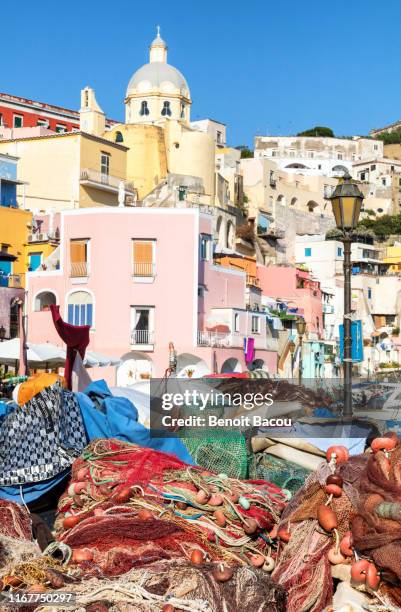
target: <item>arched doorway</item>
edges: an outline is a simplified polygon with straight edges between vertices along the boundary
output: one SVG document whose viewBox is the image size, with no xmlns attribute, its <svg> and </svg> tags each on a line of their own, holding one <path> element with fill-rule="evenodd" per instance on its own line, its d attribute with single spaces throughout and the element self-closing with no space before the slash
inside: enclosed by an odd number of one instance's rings
<svg viewBox="0 0 401 612">
<path fill-rule="evenodd" d="M 224 249 L 227 245 L 227 238 L 225 224 L 224 220 L 222 216 L 220 216 L 217 221 L 216 230 L 218 245 Z"/>
<path fill-rule="evenodd" d="M 267 367 L 263 359 L 256 359 L 250 364 L 249 369 L 250 370 L 252 371 L 257 370 L 262 370 L 267 372 Z"/>
<path fill-rule="evenodd" d="M 117 369 L 117 386 L 128 387 L 142 380 L 147 380 L 154 376 L 154 367 L 151 358 L 145 353 L 137 351 L 132 351 L 122 356 L 122 362 Z"/>
<path fill-rule="evenodd" d="M 221 373 L 238 373 L 242 372 L 242 368 L 241 364 L 237 358 L 229 358 L 224 361 L 224 362 L 221 367 Z"/>
<path fill-rule="evenodd" d="M 227 242 L 226 246 L 231 249 L 234 247 L 235 235 L 234 225 L 230 220 L 227 224 Z"/>
<path fill-rule="evenodd" d="M 55 305 L 57 302 L 56 295 L 51 291 L 42 291 L 36 295 L 34 305 L 34 310 L 37 312 L 45 311 L 50 309 L 50 305 Z"/>
<path fill-rule="evenodd" d="M 176 371 L 179 378 L 200 378 L 209 373 L 210 373 L 210 369 L 204 360 L 197 356 L 189 353 L 183 353 L 177 356 L 177 367 Z"/>
</svg>

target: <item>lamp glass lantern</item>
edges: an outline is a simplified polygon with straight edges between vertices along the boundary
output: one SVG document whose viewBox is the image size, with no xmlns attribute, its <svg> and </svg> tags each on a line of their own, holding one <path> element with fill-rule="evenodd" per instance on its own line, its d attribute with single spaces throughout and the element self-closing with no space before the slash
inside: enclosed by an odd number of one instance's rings
<svg viewBox="0 0 401 612">
<path fill-rule="evenodd" d="M 305 334 L 306 328 L 306 324 L 305 319 L 301 318 L 298 318 L 296 323 L 297 331 L 299 336 L 303 336 Z"/>
<path fill-rule="evenodd" d="M 330 198 L 337 228 L 347 233 L 355 230 L 358 222 L 364 197 L 357 184 L 352 180 L 350 175 L 347 172 L 340 183 L 335 188 Z"/>
</svg>

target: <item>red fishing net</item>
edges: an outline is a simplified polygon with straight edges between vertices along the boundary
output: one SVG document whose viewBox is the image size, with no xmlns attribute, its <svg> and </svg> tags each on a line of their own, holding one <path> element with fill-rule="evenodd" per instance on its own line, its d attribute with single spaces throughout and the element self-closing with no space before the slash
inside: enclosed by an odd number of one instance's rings
<svg viewBox="0 0 401 612">
<path fill-rule="evenodd" d="M 58 538 L 75 550 L 73 560 L 80 563 L 83 569 L 91 574 L 118 575 L 135 566 L 142 566 L 158 559 L 192 559 L 201 556 L 194 563 L 208 561 L 229 561 L 233 563 L 252 563 L 251 558 L 255 553 L 269 558 L 271 541 L 268 533 L 277 522 L 285 503 L 285 496 L 278 487 L 264 481 L 242 481 L 203 471 L 180 461 L 175 456 L 115 440 L 97 440 L 90 445 L 73 465 L 72 480 L 59 502 L 59 513 L 56 523 Z"/>
<path fill-rule="evenodd" d="M 24 507 L 13 502 L 4 500 L 0 500 L 0 535 L 7 536 L 13 538 L 25 540 L 31 540 L 32 535 L 30 515 Z"/>
</svg>

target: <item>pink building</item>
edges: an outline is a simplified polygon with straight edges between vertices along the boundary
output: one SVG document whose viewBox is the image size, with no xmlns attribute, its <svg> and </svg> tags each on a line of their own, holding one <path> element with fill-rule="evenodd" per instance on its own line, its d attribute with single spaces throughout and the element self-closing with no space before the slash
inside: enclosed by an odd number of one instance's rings
<svg viewBox="0 0 401 612">
<path fill-rule="evenodd" d="M 257 273 L 263 294 L 272 297 L 282 299 L 287 302 L 289 308 L 299 308 L 306 322 L 308 332 L 316 335 L 316 339 L 321 338 L 323 331 L 322 294 L 319 281 L 313 278 L 309 272 L 293 267 L 272 265 L 270 266 L 258 266 Z"/>
<path fill-rule="evenodd" d="M 123 364 L 117 368 L 117 384 L 125 385 L 150 376 L 162 377 L 168 365 L 169 343 L 173 341 L 178 357 L 178 375 L 185 376 L 190 369 L 195 377 L 216 371 L 241 371 L 246 369 L 244 354 L 244 338 L 253 338 L 255 345 L 254 365 L 263 366 L 272 373 L 277 371 L 277 341 L 272 336 L 264 313 L 247 310 L 245 304 L 246 274 L 241 271 L 226 269 L 213 263 L 212 216 L 196 209 L 138 208 L 93 208 L 62 212 L 60 223 L 60 246 L 46 262 L 46 270 L 27 273 L 28 305 L 28 337 L 30 341 L 62 344 L 54 329 L 48 308 L 50 303 L 57 303 L 65 320 L 73 324 L 91 324 L 90 349 L 121 358 Z M 116 382 L 114 370 L 101 373 L 111 384 Z"/>
</svg>

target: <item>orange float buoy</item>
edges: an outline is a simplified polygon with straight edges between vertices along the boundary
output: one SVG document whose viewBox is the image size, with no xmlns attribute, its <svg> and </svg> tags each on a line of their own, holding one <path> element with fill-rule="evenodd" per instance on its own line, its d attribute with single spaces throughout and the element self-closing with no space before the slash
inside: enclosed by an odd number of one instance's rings
<svg viewBox="0 0 401 612">
<path fill-rule="evenodd" d="M 192 564 L 197 565 L 199 565 L 203 564 L 205 556 L 204 552 L 199 549 L 194 549 L 191 554 L 190 559 Z"/>
<path fill-rule="evenodd" d="M 352 542 L 352 532 L 348 531 L 344 536 L 341 541 L 340 544 L 340 550 L 342 554 L 346 557 L 352 557 L 353 555 Z"/>
<path fill-rule="evenodd" d="M 216 581 L 221 582 L 225 582 L 231 579 L 233 575 L 233 568 L 228 566 L 221 563 L 212 569 L 212 574 Z"/>
<path fill-rule="evenodd" d="M 390 451 L 394 449 L 397 443 L 395 439 L 394 438 L 386 437 L 382 437 L 378 438 L 375 438 L 371 443 L 371 448 L 374 453 L 376 453 L 381 450 L 384 451 Z"/>
<path fill-rule="evenodd" d="M 351 578 L 352 582 L 358 585 L 365 584 L 366 580 L 366 575 L 369 563 L 366 559 L 361 559 L 353 563 L 351 567 Z"/>
<path fill-rule="evenodd" d="M 329 532 L 337 528 L 338 523 L 337 522 L 337 518 L 335 513 L 332 509 L 327 506 L 322 504 L 322 505 L 318 506 L 317 513 L 318 522 L 323 529 Z"/>
<path fill-rule="evenodd" d="M 279 529 L 277 533 L 277 537 L 281 540 L 286 543 L 290 540 L 291 536 L 291 534 L 289 530 L 284 527 L 283 527 Z"/>
<path fill-rule="evenodd" d="M 325 486 L 325 490 L 328 495 L 332 495 L 335 497 L 341 497 L 342 493 L 342 488 L 339 486 L 335 484 L 329 484 Z"/>
<path fill-rule="evenodd" d="M 377 590 L 378 587 L 380 582 L 380 575 L 376 567 L 373 563 L 369 563 L 366 572 L 366 586 L 367 586 L 372 590 Z"/>
<path fill-rule="evenodd" d="M 326 458 L 328 462 L 334 459 L 337 464 L 347 461 L 349 458 L 349 453 L 348 449 L 344 446 L 339 445 L 335 445 L 328 448 L 326 454 Z"/>
</svg>

